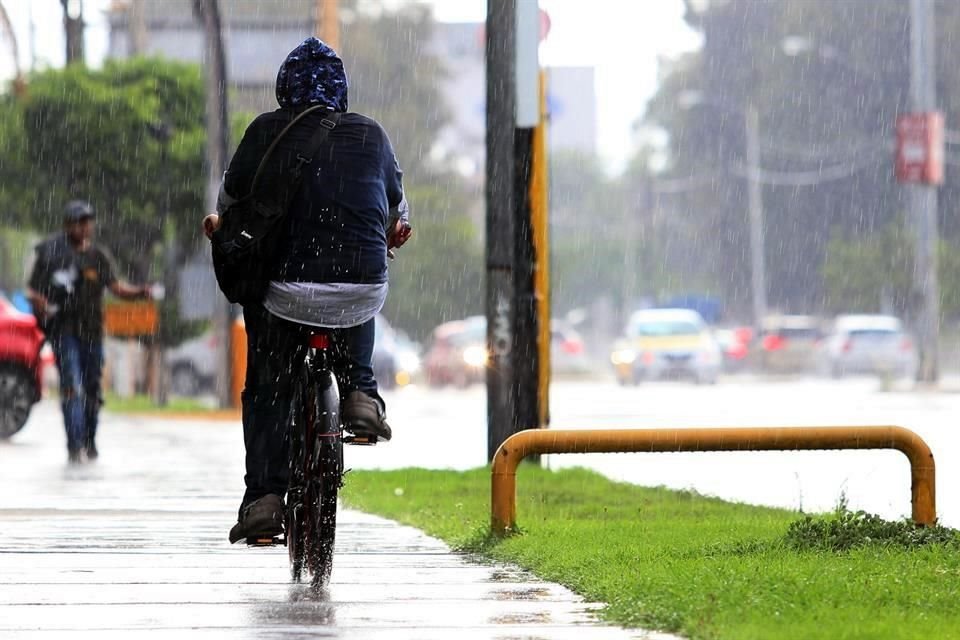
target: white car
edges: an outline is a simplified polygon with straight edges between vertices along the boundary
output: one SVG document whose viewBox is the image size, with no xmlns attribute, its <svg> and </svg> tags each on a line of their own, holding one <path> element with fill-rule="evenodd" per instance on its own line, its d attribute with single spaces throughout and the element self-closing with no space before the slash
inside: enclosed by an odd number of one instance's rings
<svg viewBox="0 0 960 640">
<path fill-rule="evenodd" d="M 843 315 L 836 318 L 832 333 L 827 340 L 825 350 L 825 364 L 832 377 L 840 377 L 849 373 L 866 373 L 904 377 L 913 376 L 918 362 L 913 339 L 905 331 L 900 320 L 894 316 L 882 315 Z"/>
</svg>

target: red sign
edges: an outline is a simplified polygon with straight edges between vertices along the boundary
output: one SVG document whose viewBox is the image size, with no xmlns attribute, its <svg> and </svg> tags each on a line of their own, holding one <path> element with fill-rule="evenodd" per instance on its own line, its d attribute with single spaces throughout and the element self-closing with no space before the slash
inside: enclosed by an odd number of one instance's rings
<svg viewBox="0 0 960 640">
<path fill-rule="evenodd" d="M 938 185 L 943 183 L 944 118 L 941 112 L 925 112 L 899 115 L 896 125 L 896 152 L 895 173 L 898 182 Z"/>
</svg>

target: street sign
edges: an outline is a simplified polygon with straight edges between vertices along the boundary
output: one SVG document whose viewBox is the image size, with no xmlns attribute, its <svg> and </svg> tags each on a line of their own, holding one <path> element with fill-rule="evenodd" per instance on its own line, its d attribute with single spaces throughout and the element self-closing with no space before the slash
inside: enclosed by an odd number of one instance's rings
<svg viewBox="0 0 960 640">
<path fill-rule="evenodd" d="M 903 114 L 898 116 L 896 124 L 896 151 L 895 172 L 897 181 L 903 183 L 938 185 L 943 183 L 943 163 L 944 123 L 943 114 L 939 112 L 924 112 L 920 113 Z"/>
</svg>

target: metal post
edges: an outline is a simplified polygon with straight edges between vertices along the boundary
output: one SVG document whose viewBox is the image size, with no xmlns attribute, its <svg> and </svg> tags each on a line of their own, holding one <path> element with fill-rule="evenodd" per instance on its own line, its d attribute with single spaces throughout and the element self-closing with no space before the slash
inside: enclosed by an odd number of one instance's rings
<svg viewBox="0 0 960 640">
<path fill-rule="evenodd" d="M 514 344 L 514 223 L 514 147 L 516 91 L 514 74 L 516 42 L 515 25 L 516 0 L 489 0 L 487 4 L 486 54 L 486 299 L 488 364 L 487 370 L 488 459 L 492 460 L 501 443 L 512 434 L 516 400 L 512 380 L 511 352 Z"/>
<path fill-rule="evenodd" d="M 339 4 L 338 0 L 316 0 L 314 17 L 315 21 L 315 32 L 322 41 L 335 50 L 339 52 L 340 45 L 339 30 Z"/>
<path fill-rule="evenodd" d="M 745 110 L 746 153 L 748 169 L 750 247 L 751 253 L 751 280 L 754 328 L 759 330 L 767 313 L 766 279 L 765 274 L 764 223 L 762 193 L 762 186 L 760 179 L 759 116 L 755 107 L 748 105 Z"/>
<path fill-rule="evenodd" d="M 910 210 L 916 229 L 916 253 L 914 273 L 914 285 L 922 299 L 917 328 L 919 352 L 919 366 L 917 372 L 917 382 L 935 384 L 939 378 L 938 350 L 940 318 L 939 301 L 939 286 L 937 274 L 937 247 L 938 243 L 937 216 L 938 203 L 936 186 L 928 184 L 913 184 L 908 186 Z M 910 80 L 912 111 L 917 112 L 930 112 L 936 110 L 935 66 L 935 40 L 934 9 L 932 0 L 911 0 L 911 75 Z"/>
<path fill-rule="evenodd" d="M 203 26 L 206 46 L 206 94 L 207 132 L 206 159 L 208 176 L 207 197 L 207 211 L 214 211 L 221 178 L 226 166 L 228 138 L 226 58 L 223 43 L 221 17 L 218 0 L 195 0 L 195 11 Z M 231 317 L 230 306 L 225 298 L 219 297 L 214 314 L 214 326 L 219 338 L 220 351 L 217 355 L 221 365 L 217 368 L 217 392 L 221 406 L 225 408 L 231 404 Z"/>
</svg>

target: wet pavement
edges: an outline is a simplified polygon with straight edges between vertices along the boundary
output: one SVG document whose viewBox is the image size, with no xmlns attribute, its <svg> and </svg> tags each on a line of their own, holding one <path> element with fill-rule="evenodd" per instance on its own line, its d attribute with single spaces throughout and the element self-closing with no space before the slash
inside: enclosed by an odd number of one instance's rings
<svg viewBox="0 0 960 640">
<path fill-rule="evenodd" d="M 101 460 L 87 465 L 68 467 L 60 418 L 55 404 L 39 404 L 25 430 L 0 447 L 0 528 L 0 638 L 227 638 L 448 639 L 497 639 L 501 640 L 663 638 L 667 636 L 602 626 L 591 612 L 597 608 L 564 588 L 510 567 L 483 565 L 410 528 L 358 512 L 341 511 L 333 576 L 329 588 L 320 593 L 290 582 L 285 548 L 251 549 L 229 545 L 225 535 L 235 516 L 242 472 L 242 447 L 238 424 L 105 417 L 100 439 Z M 349 449 L 347 458 L 363 456 L 363 449 Z"/>
</svg>

